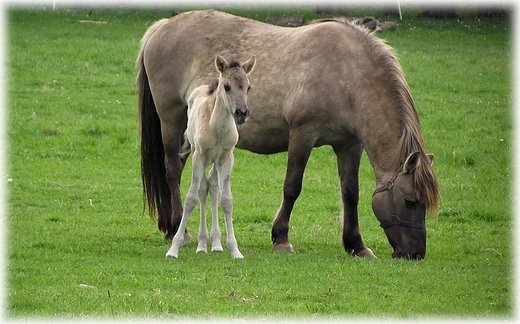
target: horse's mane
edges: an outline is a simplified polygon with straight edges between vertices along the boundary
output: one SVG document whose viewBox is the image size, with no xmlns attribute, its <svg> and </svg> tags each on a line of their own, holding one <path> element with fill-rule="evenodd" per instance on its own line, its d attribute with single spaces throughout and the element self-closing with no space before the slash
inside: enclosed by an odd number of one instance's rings
<svg viewBox="0 0 520 324">
<path fill-rule="evenodd" d="M 399 149 L 392 163 L 392 168 L 396 170 L 403 165 L 406 159 L 411 153 L 420 152 L 421 156 L 421 160 L 414 173 L 414 183 L 418 193 L 418 199 L 436 214 L 440 197 L 438 183 L 431 167 L 431 164 L 424 148 L 424 143 L 417 111 L 407 83 L 399 63 L 392 48 L 387 45 L 384 41 L 376 37 L 367 29 L 350 21 L 346 18 L 327 18 L 318 20 L 312 22 L 313 24 L 325 22 L 336 22 L 341 23 L 353 29 L 358 34 L 365 39 L 367 44 L 371 49 L 375 63 L 379 65 L 385 72 L 386 83 L 391 87 L 395 102 L 400 114 L 403 128 L 402 134 L 398 145 Z"/>
</svg>

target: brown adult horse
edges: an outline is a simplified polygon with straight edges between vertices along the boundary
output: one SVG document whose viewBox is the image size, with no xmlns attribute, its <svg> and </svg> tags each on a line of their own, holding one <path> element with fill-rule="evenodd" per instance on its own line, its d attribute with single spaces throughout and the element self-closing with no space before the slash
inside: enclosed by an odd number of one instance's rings
<svg viewBox="0 0 520 324">
<path fill-rule="evenodd" d="M 156 22 L 144 35 L 137 61 L 141 129 L 142 177 L 145 195 L 152 217 L 157 208 L 159 229 L 170 239 L 178 228 L 182 213 L 179 185 L 185 159 L 179 154 L 187 121 L 187 97 L 197 86 L 208 83 L 214 75 L 214 58 L 216 53 L 240 61 L 256 54 L 255 74 L 251 78 L 254 89 L 249 97 L 250 119 L 238 127 L 239 137 L 237 147 L 264 154 L 288 151 L 288 161 L 282 203 L 273 224 L 271 233 L 274 251 L 294 251 L 288 239 L 289 218 L 295 202 L 301 191 L 304 170 L 313 147 L 331 145 L 337 157 L 343 209 L 343 247 L 351 255 L 374 257 L 372 251 L 364 245 L 359 229 L 357 208 L 359 197 L 358 171 L 363 148 L 367 153 L 375 173 L 376 187 L 372 200 L 373 210 L 394 250 L 392 257 L 423 259 L 426 252 L 426 208 L 437 210 L 439 196 L 438 185 L 431 167 L 432 157 L 426 154 L 413 99 L 398 62 L 389 47 L 367 31 L 344 20 L 326 19 L 298 28 L 282 28 L 212 10 L 188 12 Z"/>
</svg>

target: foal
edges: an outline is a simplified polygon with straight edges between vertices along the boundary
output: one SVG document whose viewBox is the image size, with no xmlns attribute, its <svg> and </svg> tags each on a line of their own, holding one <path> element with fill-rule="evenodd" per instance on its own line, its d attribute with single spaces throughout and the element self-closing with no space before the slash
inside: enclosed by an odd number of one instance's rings
<svg viewBox="0 0 520 324">
<path fill-rule="evenodd" d="M 221 237 L 218 221 L 218 195 L 221 194 L 220 203 L 225 216 L 226 234 L 226 245 L 233 258 L 244 258 L 238 248 L 232 224 L 232 214 L 233 204 L 230 185 L 230 176 L 234 161 L 233 150 L 238 140 L 237 124 L 245 123 L 249 113 L 247 106 L 247 94 L 250 89 L 249 74 L 253 69 L 256 60 L 254 56 L 242 64 L 236 61 L 228 62 L 218 54 L 214 64 L 219 73 L 218 85 L 211 86 L 205 85 L 197 87 L 191 94 L 188 100 L 188 122 L 185 136 L 193 152 L 192 161 L 192 181 L 184 203 L 184 210 L 179 228 L 172 241 L 172 245 L 165 257 L 177 258 L 179 250 L 184 241 L 184 234 L 189 217 L 200 199 L 201 205 L 201 215 L 198 238 L 197 252 L 207 252 L 208 231 L 206 225 L 206 201 L 208 190 L 211 198 L 212 220 L 211 236 L 213 252 L 222 252 Z M 206 176 L 205 170 L 211 163 L 213 166 L 209 173 L 209 180 Z"/>
</svg>

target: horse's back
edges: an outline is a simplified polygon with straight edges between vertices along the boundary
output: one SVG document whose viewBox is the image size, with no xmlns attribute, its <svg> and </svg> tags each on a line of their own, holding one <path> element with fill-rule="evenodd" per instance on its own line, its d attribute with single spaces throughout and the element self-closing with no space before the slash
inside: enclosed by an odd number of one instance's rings
<svg viewBox="0 0 520 324">
<path fill-rule="evenodd" d="M 290 128 L 305 124 L 314 126 L 316 146 L 337 143 L 356 136 L 357 115 L 362 104 L 371 101 L 376 105 L 382 104 L 386 98 L 379 96 L 378 92 L 385 91 L 381 68 L 373 57 L 373 37 L 360 28 L 347 24 L 335 22 L 323 22 L 295 28 L 284 28 L 211 10 L 184 13 L 171 18 L 160 26 L 150 38 L 145 51 L 145 61 L 154 98 L 158 95 L 158 113 L 173 109 L 182 110 L 182 103 L 186 104 L 189 95 L 198 85 L 208 83 L 214 76 L 213 60 L 216 54 L 240 61 L 255 54 L 258 62 L 251 80 L 253 88 L 248 98 L 250 115 L 247 123 L 239 127 L 240 137 L 238 146 L 258 153 L 273 153 L 288 150 Z M 272 133 L 280 135 L 273 139 Z M 374 102 L 379 97 L 381 102 Z"/>
<path fill-rule="evenodd" d="M 255 21 L 212 10 L 192 11 L 176 15 L 160 25 L 153 35 L 149 37 L 148 43 L 144 49 L 145 53 L 145 63 L 151 82 L 157 87 L 167 83 L 171 86 L 170 93 L 185 101 L 194 88 L 201 84 L 208 84 L 214 76 L 214 59 L 217 54 L 221 54 L 228 59 L 236 59 L 242 62 L 245 57 L 252 56 L 253 45 L 246 45 L 252 40 L 247 31 L 262 29 L 268 25 Z"/>
</svg>

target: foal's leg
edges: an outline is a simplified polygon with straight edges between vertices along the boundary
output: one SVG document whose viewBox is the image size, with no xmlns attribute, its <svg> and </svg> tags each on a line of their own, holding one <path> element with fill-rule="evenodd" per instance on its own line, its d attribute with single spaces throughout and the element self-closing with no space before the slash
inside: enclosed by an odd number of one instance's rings
<svg viewBox="0 0 520 324">
<path fill-rule="evenodd" d="M 218 203 L 220 188 L 218 178 L 218 172 L 214 166 L 210 171 L 209 176 L 208 184 L 211 203 L 212 221 L 210 236 L 212 243 L 212 252 L 222 252 L 223 250 L 221 242 L 221 233 L 219 225 L 218 212 Z"/>
<path fill-rule="evenodd" d="M 304 171 L 315 142 L 310 132 L 306 129 L 300 128 L 301 129 L 291 130 L 288 151 L 288 161 L 285 181 L 284 183 L 283 200 L 272 226 L 272 232 L 273 251 L 278 251 L 293 252 L 293 248 L 288 239 L 289 223 L 290 216 L 295 203 L 301 191 Z"/>
<path fill-rule="evenodd" d="M 234 160 L 232 149 L 229 153 L 224 153 L 216 167 L 218 172 L 218 180 L 222 189 L 222 194 L 220 200 L 221 206 L 224 212 L 226 229 L 226 245 L 233 258 L 243 258 L 243 254 L 239 251 L 234 232 L 232 219 L 233 209 L 233 201 L 230 184 L 230 178 Z"/>
<path fill-rule="evenodd" d="M 197 253 L 202 252 L 206 253 L 207 251 L 208 232 L 206 222 L 206 204 L 208 192 L 208 181 L 205 175 L 204 175 L 201 180 L 200 186 L 198 192 L 199 199 L 200 203 L 200 219 L 198 237 L 198 246 L 196 251 Z"/>
<path fill-rule="evenodd" d="M 192 165 L 192 179 L 189 190 L 185 198 L 184 209 L 178 231 L 173 238 L 171 247 L 165 257 L 170 257 L 177 258 L 179 250 L 183 243 L 187 223 L 192 212 L 198 202 L 198 192 L 205 170 L 205 165 L 200 153 L 196 152 L 193 154 Z"/>
<path fill-rule="evenodd" d="M 362 256 L 376 258 L 371 250 L 364 245 L 360 232 L 358 222 L 359 182 L 359 177 L 358 172 L 363 149 L 360 143 L 359 145 L 342 148 L 333 148 L 337 156 L 338 172 L 340 180 L 341 194 L 343 205 L 343 232 L 342 237 L 344 249 L 348 254 L 356 256 Z"/>
</svg>

